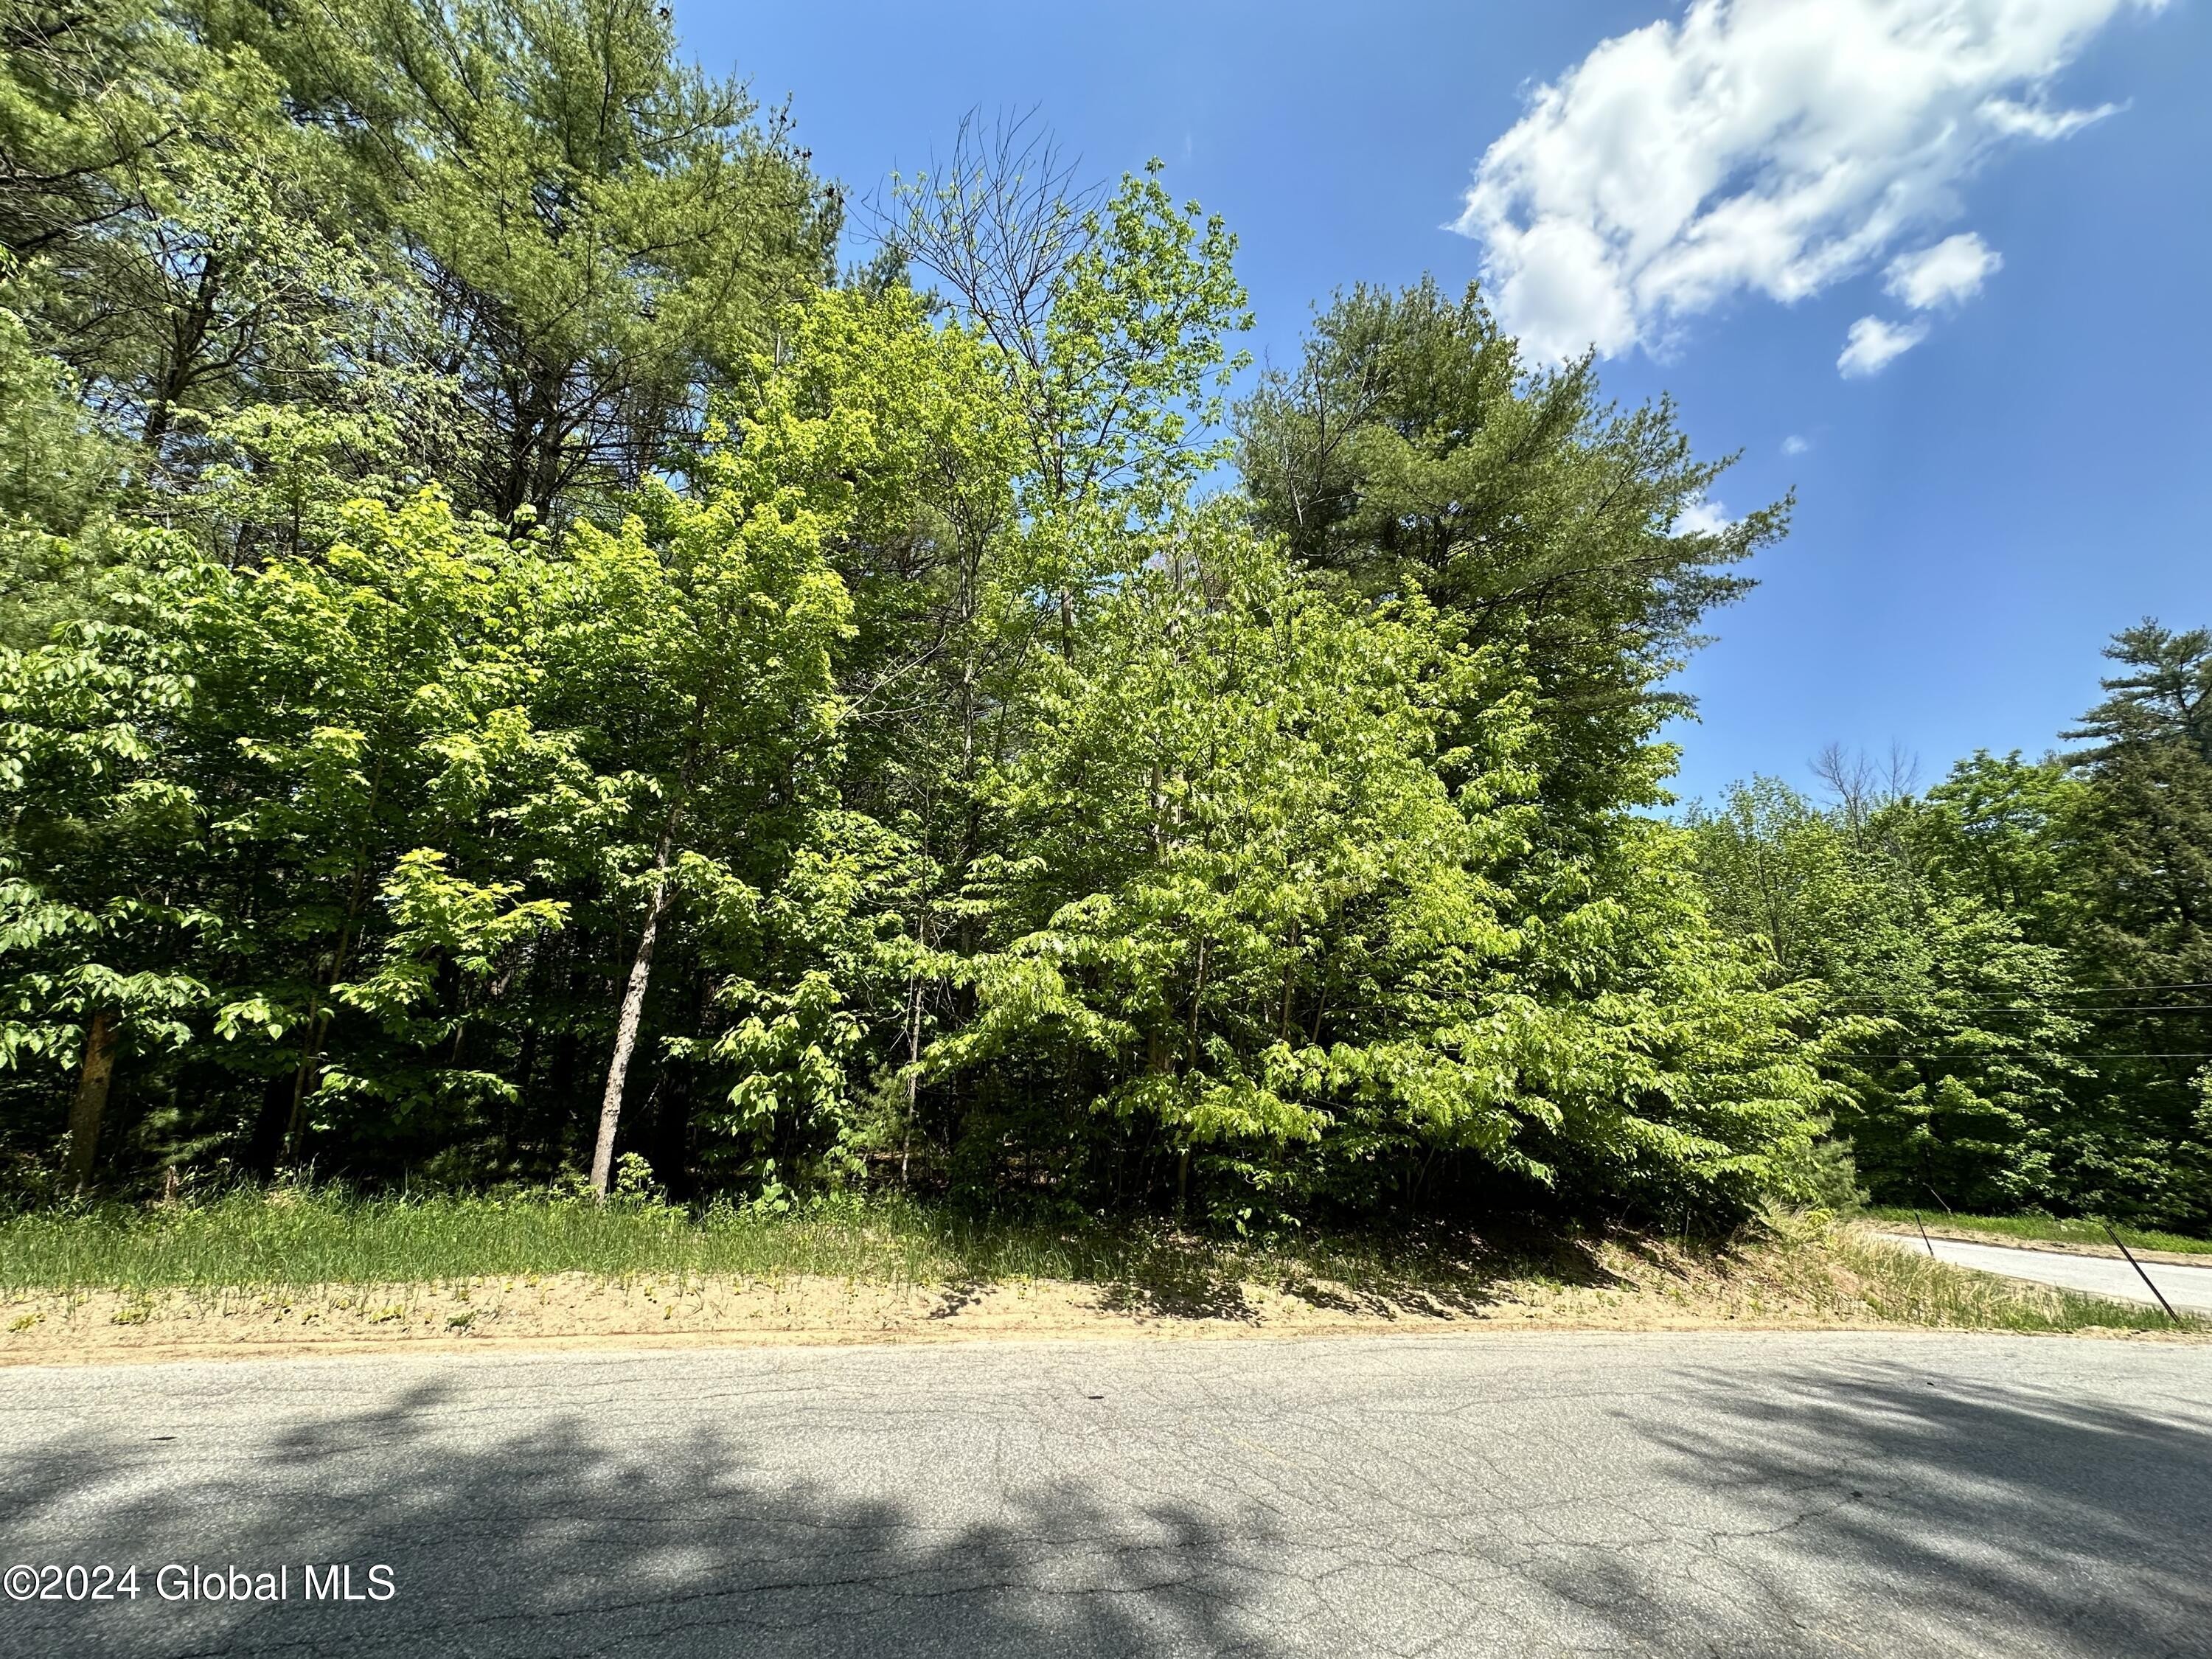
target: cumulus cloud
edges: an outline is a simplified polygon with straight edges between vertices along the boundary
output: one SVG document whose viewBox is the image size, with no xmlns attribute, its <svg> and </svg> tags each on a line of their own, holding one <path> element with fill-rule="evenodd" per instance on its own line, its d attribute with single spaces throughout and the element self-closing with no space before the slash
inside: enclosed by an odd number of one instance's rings
<svg viewBox="0 0 2212 1659">
<path fill-rule="evenodd" d="M 1913 308 L 1923 310 L 1961 302 L 1978 293 L 1989 276 L 2002 268 L 2003 259 L 1973 232 L 1953 235 L 1927 248 L 1896 258 L 1886 268 L 1886 291 Z"/>
<path fill-rule="evenodd" d="M 1673 533 L 1679 535 L 1698 534 L 1717 534 L 1732 527 L 1735 522 L 1722 502 L 1702 496 L 1686 507 L 1678 515 L 1673 526 Z"/>
<path fill-rule="evenodd" d="M 1813 447 L 1810 441 L 1799 434 L 1792 434 L 1784 437 L 1780 446 L 1783 455 L 1792 457 L 1800 456 L 1809 452 Z"/>
<path fill-rule="evenodd" d="M 1921 342 L 1928 333 L 1926 324 L 1894 324 L 1870 314 L 1856 320 L 1848 331 L 1846 343 L 1837 362 L 1838 368 L 1846 379 L 1874 375 L 1900 355 Z"/>
<path fill-rule="evenodd" d="M 1484 276 L 1502 320 L 1545 357 L 1662 346 L 1685 319 L 1747 291 L 1792 302 L 1866 269 L 1917 232 L 1957 216 L 1960 183 L 1997 143 L 2062 138 L 2110 111 L 2053 108 L 2049 83 L 2118 13 L 2158 11 L 2166 0 L 1692 0 L 1685 14 L 1605 41 L 1558 80 L 1533 92 L 1523 117 L 1483 155 L 1455 228 L 1482 241 Z"/>
</svg>

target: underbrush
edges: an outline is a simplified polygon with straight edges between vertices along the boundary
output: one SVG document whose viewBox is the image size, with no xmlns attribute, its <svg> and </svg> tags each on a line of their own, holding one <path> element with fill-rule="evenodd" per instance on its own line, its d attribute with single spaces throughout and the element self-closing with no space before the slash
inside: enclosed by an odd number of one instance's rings
<svg viewBox="0 0 2212 1659">
<path fill-rule="evenodd" d="M 578 1273 L 612 1278 L 682 1273 L 760 1277 L 800 1274 L 934 1282 L 974 1272 L 1073 1273 L 1087 1265 L 1080 1245 L 1005 1228 L 983 1228 L 895 1203 L 828 1207 L 785 1217 L 720 1207 L 697 1214 L 651 1201 L 595 1202 L 543 1196 L 360 1198 L 334 1188 L 237 1191 L 205 1202 L 30 1212 L 0 1220 L 0 1287 L 8 1290 L 289 1288 L 325 1284 L 436 1282 L 504 1274 Z"/>
<path fill-rule="evenodd" d="M 1291 1245 L 1191 1234 L 1161 1222 L 1048 1226 L 988 1218 L 893 1199 L 823 1204 L 782 1215 L 720 1206 L 696 1212 L 640 1198 L 600 1203 L 562 1196 L 368 1198 L 333 1188 L 240 1190 L 204 1201 L 33 1211 L 0 1218 L 0 1292 L 296 1288 L 318 1285 L 439 1283 L 506 1275 L 575 1273 L 617 1279 L 672 1273 L 757 1279 L 822 1277 L 884 1283 L 954 1285 L 1040 1279 L 1144 1287 L 1148 1297 L 1201 1308 L 1212 1287 L 1245 1279 L 1324 1279 L 1370 1294 L 1465 1297 L 1502 1275 L 1535 1273 L 1571 1284 L 1595 1273 L 1587 1247 L 1541 1235 L 1506 1248 L 1458 1236 L 1304 1238 Z"/>
<path fill-rule="evenodd" d="M 1196 1320 L 1243 1317 L 1245 1285 L 1268 1285 L 1310 1305 L 1382 1318 L 1486 1316 L 1517 1306 L 1578 1323 L 1666 1320 L 1848 1326 L 1872 1323 L 2027 1332 L 2168 1329 L 2160 1310 L 1972 1273 L 1873 1240 L 1824 1214 L 1771 1216 L 1726 1242 L 1701 1242 L 1625 1230 L 1594 1234 L 1565 1228 L 1297 1237 L 1269 1241 L 1194 1235 L 1158 1222 L 1054 1227 L 986 1219 L 896 1200 L 856 1200 L 776 1215 L 721 1206 L 697 1213 L 635 1196 L 604 1204 L 559 1195 L 362 1197 L 336 1188 L 240 1190 L 202 1201 L 25 1212 L 0 1219 L 0 1296 L 304 1291 L 313 1287 L 465 1285 L 472 1281 L 574 1273 L 606 1281 L 827 1279 L 942 1291 L 952 1308 L 992 1285 L 1054 1281 L 1095 1287 L 1102 1310 Z"/>
<path fill-rule="evenodd" d="M 1866 1218 L 1907 1226 L 1923 1220 L 1927 1224 L 2037 1242 L 2077 1243 L 2109 1246 L 2109 1237 L 2102 1223 L 2081 1218 L 2057 1218 L 2042 1215 L 1993 1216 L 1929 1212 L 1891 1206 L 1869 1208 L 1861 1212 Z M 2130 1248 L 2179 1253 L 2212 1255 L 2212 1240 L 2172 1233 L 2119 1226 L 2117 1232 Z"/>
</svg>

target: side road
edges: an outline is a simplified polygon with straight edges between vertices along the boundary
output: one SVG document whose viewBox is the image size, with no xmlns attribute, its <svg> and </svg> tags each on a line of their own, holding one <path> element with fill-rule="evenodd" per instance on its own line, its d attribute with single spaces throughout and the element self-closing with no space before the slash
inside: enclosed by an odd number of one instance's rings
<svg viewBox="0 0 2212 1659">
<path fill-rule="evenodd" d="M 1978 1270 L 2118 1299 L 2149 1303 L 2154 1299 L 2135 1268 L 2116 1254 L 2092 1255 L 1973 1243 L 1934 1235 L 1924 1243 L 1917 1234 L 1886 1232 L 1875 1235 L 1885 1242 L 1917 1252 L 1931 1249 L 1938 1259 Z M 2144 1270 L 2174 1309 L 2212 1314 L 2212 1266 L 2180 1265 L 2170 1258 L 2150 1260 L 2139 1256 Z"/>
<path fill-rule="evenodd" d="M 139 1568 L 137 1601 L 0 1600 L 0 1650 L 152 1658 L 339 1651 L 359 1656 L 915 1655 L 1676 1653 L 2093 1655 L 2203 1652 L 2212 1610 L 2212 1370 L 2191 1346 L 1885 1332 L 1860 1334 L 1562 1334 L 1198 1344 L 1127 1342 L 540 1355 L 19 1369 L 0 1374 L 0 1563 Z M 267 1572 L 283 1600 L 214 1599 Z"/>
</svg>

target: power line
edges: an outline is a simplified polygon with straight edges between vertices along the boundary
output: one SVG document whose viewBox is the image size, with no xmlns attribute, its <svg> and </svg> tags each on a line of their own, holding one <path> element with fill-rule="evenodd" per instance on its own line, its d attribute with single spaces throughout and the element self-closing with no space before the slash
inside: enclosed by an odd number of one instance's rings
<svg viewBox="0 0 2212 1659">
<path fill-rule="evenodd" d="M 2038 1006 L 2082 996 L 2085 993 L 1989 993 L 1960 990 L 1948 988 L 1936 988 L 1927 994 L 1947 994 L 1969 1000 Z M 1881 1003 L 1904 1000 L 1904 992 L 1877 993 L 1859 993 L 1840 1000 L 1844 1001 Z M 2160 1007 L 2201 1007 L 2208 1005 L 2170 1000 L 2142 1005 L 2118 1003 L 2114 1006 L 2145 1006 Z M 2077 1001 L 2072 1006 L 2084 1006 Z"/>
<path fill-rule="evenodd" d="M 2087 996 L 2127 994 L 2162 990 L 2212 990 L 2212 981 L 2083 985 L 2053 988 L 2039 994 L 2017 992 L 2005 994 L 2017 997 L 2033 994 L 2049 996 Z"/>
<path fill-rule="evenodd" d="M 1986 1050 L 1877 1054 L 1853 1051 L 1825 1063 L 1841 1064 L 1855 1060 L 1992 1060 L 2027 1058 L 2023 1056 L 1993 1054 Z M 2043 1051 L 2033 1057 L 2077 1060 L 2166 1059 L 2212 1060 L 2212 1052 Z"/>
<path fill-rule="evenodd" d="M 2022 1012 L 2042 1012 L 2057 1008 L 2070 1012 L 2197 1012 L 2212 1008 L 2212 1002 L 2102 1003 L 2034 1000 L 2019 997 L 2000 998 L 1996 996 L 1935 990 L 1919 997 L 1864 995 L 1838 1000 L 1833 1006 L 1876 1007 L 1905 1006 L 1940 1000 L 1997 1009 L 2016 1009 Z"/>
<path fill-rule="evenodd" d="M 2212 1003 L 2191 1004 L 2078 1005 L 1966 1005 L 1961 1011 L 1979 1017 L 2002 1017 L 2009 1015 L 2072 1017 L 2126 1012 L 2198 1012 L 2212 1010 Z M 1925 1003 L 1899 1000 L 1888 1003 L 1843 1003 L 1829 1005 L 1841 1012 L 1877 1014 L 1901 1010 L 1905 1013 L 1942 1012 L 1942 1008 L 1928 1008 Z"/>
</svg>

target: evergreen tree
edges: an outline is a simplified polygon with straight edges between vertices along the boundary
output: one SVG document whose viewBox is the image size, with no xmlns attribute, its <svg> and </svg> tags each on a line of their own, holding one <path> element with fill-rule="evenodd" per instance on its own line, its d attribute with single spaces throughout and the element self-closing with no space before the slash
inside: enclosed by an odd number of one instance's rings
<svg viewBox="0 0 2212 1659">
<path fill-rule="evenodd" d="M 2212 1067 L 2212 630 L 2172 631 L 2149 621 L 2118 634 L 2105 653 L 2124 671 L 2103 681 L 2108 695 L 2069 737 L 2091 744 L 2072 758 L 2085 787 L 2078 815 L 2083 899 L 2081 934 L 2100 1057 L 2094 1139 L 2084 1146 L 2081 1180 L 2111 1211 L 2199 1224 L 2212 1218 L 2212 1116 L 2200 1081 Z"/>
<path fill-rule="evenodd" d="M 779 315 L 830 277 L 841 214 L 836 193 L 816 181 L 781 113 L 764 120 L 740 82 L 711 77 L 678 58 L 670 13 L 647 0 L 373 0 L 368 3 L 281 12 L 264 38 L 317 121 L 345 130 L 358 162 L 356 203 L 390 234 L 422 312 L 408 350 L 456 388 L 465 439 L 451 448 L 461 501 L 503 519 L 526 507 L 545 521 L 620 495 L 656 471 L 680 473 L 714 393 L 736 384 L 773 340 Z"/>
</svg>

